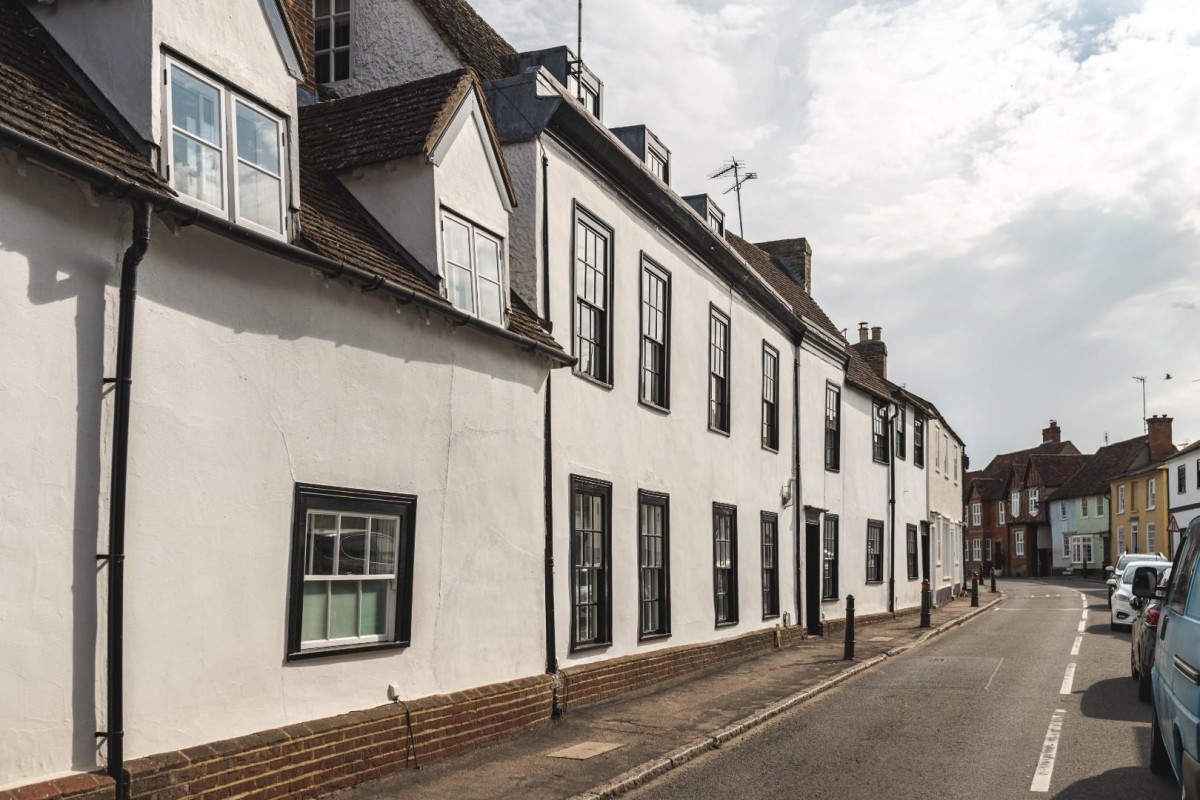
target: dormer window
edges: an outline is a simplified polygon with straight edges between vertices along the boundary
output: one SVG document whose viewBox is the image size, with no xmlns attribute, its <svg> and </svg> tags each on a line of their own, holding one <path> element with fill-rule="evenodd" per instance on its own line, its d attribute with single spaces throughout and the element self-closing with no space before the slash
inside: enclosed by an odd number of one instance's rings
<svg viewBox="0 0 1200 800">
<path fill-rule="evenodd" d="M 442 219 L 443 241 L 443 254 L 449 298 L 455 307 L 497 325 L 504 325 L 502 265 L 502 239 L 481 229 L 465 219 L 443 210 Z"/>
<path fill-rule="evenodd" d="M 666 155 L 661 153 L 653 147 L 647 148 L 647 166 L 653 174 L 665 183 L 669 183 L 669 172 L 668 159 Z"/>
<path fill-rule="evenodd" d="M 722 237 L 724 233 L 723 224 L 723 217 L 717 214 L 710 212 L 708 216 L 708 226 L 716 233 Z"/>
<path fill-rule="evenodd" d="M 284 233 L 284 125 L 282 119 L 221 84 L 177 63 L 169 63 L 167 108 L 169 113 L 167 143 L 168 178 L 172 187 L 206 210 L 235 222 L 280 235 Z"/>
<path fill-rule="evenodd" d="M 587 110 L 597 119 L 601 118 L 600 97 L 599 88 L 590 84 L 585 74 L 583 81 L 573 75 L 569 82 L 569 88 L 572 93 Z"/>
<path fill-rule="evenodd" d="M 724 213 L 707 194 L 686 196 L 682 198 L 706 223 L 711 230 L 719 236 L 724 237 Z"/>
<path fill-rule="evenodd" d="M 316 81 L 321 84 L 345 80 L 351 78 L 351 25 L 352 21 L 351 0 L 314 0 L 313 7 L 316 68 Z"/>
</svg>

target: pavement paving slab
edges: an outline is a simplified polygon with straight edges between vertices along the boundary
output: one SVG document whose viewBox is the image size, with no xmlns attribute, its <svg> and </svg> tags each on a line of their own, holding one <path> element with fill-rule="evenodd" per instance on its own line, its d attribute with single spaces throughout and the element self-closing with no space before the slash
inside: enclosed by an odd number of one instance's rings
<svg viewBox="0 0 1200 800">
<path fill-rule="evenodd" d="M 992 608 L 1004 598 L 1003 592 L 994 596 L 981 587 L 979 608 L 971 608 L 968 598 L 960 598 L 933 610 L 931 629 L 920 629 L 918 614 L 857 627 L 855 661 L 842 661 L 844 641 L 840 632 L 827 637 L 813 637 L 753 659 L 698 672 L 592 707 L 568 710 L 561 719 L 485 747 L 331 794 L 337 800 L 401 800 L 405 798 L 453 797 L 457 800 L 489 800 L 493 798 L 597 798 L 618 796 L 739 736 L 881 662 Z M 980 675 L 989 666 L 979 664 Z"/>
</svg>

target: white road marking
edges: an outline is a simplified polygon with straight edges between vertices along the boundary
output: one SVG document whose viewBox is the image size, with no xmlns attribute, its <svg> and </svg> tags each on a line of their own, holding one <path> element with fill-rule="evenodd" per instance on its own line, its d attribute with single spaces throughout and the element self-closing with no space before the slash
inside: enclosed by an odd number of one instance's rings
<svg viewBox="0 0 1200 800">
<path fill-rule="evenodd" d="M 1066 711 L 1062 709 L 1057 709 L 1051 719 L 1044 742 L 1040 759 L 1030 788 L 1030 792 L 1048 792 L 1056 758 L 1058 744 Z"/>
<path fill-rule="evenodd" d="M 1060 694 L 1069 695 L 1072 691 L 1072 685 L 1076 667 L 1076 663 L 1068 663 L 1060 690 Z"/>
<path fill-rule="evenodd" d="M 989 690 L 991 685 L 1003 662 L 1004 658 L 1002 657 L 997 664 L 993 672 L 988 681 L 985 685 L 985 691 Z"/>
<path fill-rule="evenodd" d="M 1078 631 L 1082 633 L 1086 630 L 1086 620 L 1080 620 L 1078 627 Z"/>
<path fill-rule="evenodd" d="M 1074 643 L 1070 653 L 1073 657 L 1079 654 L 1080 649 L 1083 637 L 1081 636 L 1077 636 L 1074 641 Z"/>
<path fill-rule="evenodd" d="M 1088 618 L 1088 612 L 1086 609 L 1082 611 L 1082 619 L 1085 620 Z"/>
</svg>

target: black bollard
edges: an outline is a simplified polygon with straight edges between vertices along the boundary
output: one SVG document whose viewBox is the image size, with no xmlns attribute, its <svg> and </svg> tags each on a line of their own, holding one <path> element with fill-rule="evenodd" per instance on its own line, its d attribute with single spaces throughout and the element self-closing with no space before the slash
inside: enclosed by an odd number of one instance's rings
<svg viewBox="0 0 1200 800">
<path fill-rule="evenodd" d="M 853 595 L 847 595 L 847 602 L 846 618 L 845 627 L 844 660 L 853 660 L 855 643 L 854 632 L 854 618 L 855 614 L 854 605 L 855 603 Z"/>
<path fill-rule="evenodd" d="M 996 577 L 995 570 L 994 566 L 991 571 L 990 582 L 990 593 L 997 593 Z"/>
<path fill-rule="evenodd" d="M 972 573 L 971 590 L 971 608 L 979 607 L 978 584 L 978 573 Z"/>
<path fill-rule="evenodd" d="M 921 586 L 921 597 L 920 628 L 931 628 L 931 593 L 928 579 L 923 579 Z"/>
</svg>

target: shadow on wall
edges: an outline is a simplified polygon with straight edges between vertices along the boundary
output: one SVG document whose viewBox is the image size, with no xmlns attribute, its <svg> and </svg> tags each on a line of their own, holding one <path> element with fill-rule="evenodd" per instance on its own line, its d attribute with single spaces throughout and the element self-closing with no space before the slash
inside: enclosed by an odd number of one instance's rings
<svg viewBox="0 0 1200 800">
<path fill-rule="evenodd" d="M 96 737 L 99 696 L 97 688 L 98 638 L 101 632 L 97 617 L 103 565 L 94 558 L 100 549 L 100 484 L 102 477 L 103 407 L 108 388 L 102 383 L 105 353 L 105 287 L 117 277 L 116 265 L 129 237 L 130 214 L 127 208 L 107 203 L 99 209 L 89 207 L 79 194 L 63 203 L 67 185 L 47 182 L 44 174 L 20 178 L 21 200 L 30 204 L 26 215 L 15 220 L 10 215 L 0 250 L 25 255 L 29 264 L 27 298 L 34 307 L 74 301 L 74 353 L 56 353 L 57 364 L 39 366 L 46 370 L 74 370 L 76 379 L 71 555 L 71 765 L 78 770 L 94 770 L 101 748 Z M 98 247 L 80 246 L 81 242 L 103 243 Z M 112 233 L 111 239 L 103 235 L 106 226 Z M 87 227 L 79 236 L 71 232 Z"/>
</svg>

